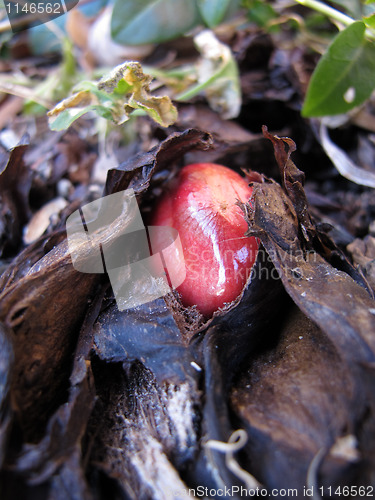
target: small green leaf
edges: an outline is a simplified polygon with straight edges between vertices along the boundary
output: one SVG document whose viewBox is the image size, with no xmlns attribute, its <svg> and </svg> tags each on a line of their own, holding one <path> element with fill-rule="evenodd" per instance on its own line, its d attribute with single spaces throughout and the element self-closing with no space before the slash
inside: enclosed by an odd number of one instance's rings
<svg viewBox="0 0 375 500">
<path fill-rule="evenodd" d="M 31 100 L 28 100 L 24 102 L 23 108 L 23 112 L 25 115 L 34 116 L 45 116 L 47 109 L 43 106 L 36 102 Z"/>
<path fill-rule="evenodd" d="M 77 108 L 71 108 L 62 110 L 54 119 L 50 121 L 50 126 L 51 130 L 55 131 L 59 131 L 64 130 L 70 127 L 72 123 L 83 115 L 91 111 L 93 111 L 98 115 L 108 120 L 113 119 L 110 110 L 102 106 L 96 104 L 87 106 L 81 109 Z"/>
<path fill-rule="evenodd" d="M 197 0 L 198 7 L 201 15 L 206 25 L 212 28 L 218 25 L 223 19 L 225 15 L 231 0 Z"/>
<path fill-rule="evenodd" d="M 141 65 L 136 62 L 128 62 L 118 66 L 108 75 L 102 78 L 98 83 L 87 81 L 76 87 L 77 92 L 72 96 L 65 99 L 48 112 L 49 122 L 51 130 L 63 130 L 69 127 L 73 122 L 84 114 L 94 110 L 100 116 L 113 121 L 117 124 L 121 124 L 128 120 L 130 115 L 134 110 L 139 109 L 146 111 L 150 117 L 162 126 L 167 127 L 177 120 L 177 111 L 168 96 L 156 97 L 151 95 L 149 87 L 152 77 L 143 73 Z"/>
<path fill-rule="evenodd" d="M 375 29 L 375 14 L 373 14 L 363 18 L 363 21 L 366 25 L 367 26 L 371 28 L 371 29 Z"/>
<path fill-rule="evenodd" d="M 129 45 L 139 45 L 149 43 L 157 43 L 172 39 L 182 35 L 200 23 L 200 19 L 198 9 L 195 1 L 191 0 L 116 0 L 114 6 L 111 22 L 111 30 L 114 41 L 120 44 Z"/>
<path fill-rule="evenodd" d="M 261 0 L 251 0 L 246 3 L 248 10 L 247 15 L 250 21 L 255 22 L 259 27 L 265 28 L 269 22 L 277 17 L 277 15 L 271 4 L 265 2 Z"/>
<path fill-rule="evenodd" d="M 81 90 L 72 96 L 65 99 L 48 112 L 50 129 L 55 131 L 67 129 L 72 123 L 84 114 L 94 110 L 100 116 L 110 119 L 115 120 L 113 110 L 111 110 L 111 106 L 112 102 L 105 93 L 101 93 L 95 88 L 89 88 L 93 86 L 92 82 L 82 82 L 82 88 L 85 90 Z"/>
<path fill-rule="evenodd" d="M 365 38 L 365 24 L 359 21 L 350 25 L 337 35 L 317 65 L 311 79 L 301 114 L 306 117 L 315 117 L 345 113 L 364 102 L 371 94 L 375 86 L 375 44 Z"/>
</svg>

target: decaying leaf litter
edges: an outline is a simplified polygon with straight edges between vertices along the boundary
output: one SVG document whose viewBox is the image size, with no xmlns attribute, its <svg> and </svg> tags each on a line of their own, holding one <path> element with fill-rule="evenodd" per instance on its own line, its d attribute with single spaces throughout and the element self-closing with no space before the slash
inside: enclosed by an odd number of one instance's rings
<svg viewBox="0 0 375 500">
<path fill-rule="evenodd" d="M 0 424 L 1 498 L 188 498 L 187 489 L 202 486 L 213 489 L 238 486 L 283 489 L 296 488 L 301 499 L 304 487 L 331 487 L 374 484 L 374 370 L 375 344 L 373 192 L 341 179 L 320 147 L 317 124 L 300 118 L 299 107 L 312 60 L 302 47 L 278 48 L 270 36 L 256 30 L 223 33 L 239 64 L 243 103 L 238 119 L 228 122 L 209 107 L 204 96 L 178 105 L 179 119 L 167 130 L 140 116 L 130 124 L 136 128 L 127 142 L 112 133 L 112 155 L 103 150 L 93 122 L 87 121 L 65 132 L 51 133 L 45 126 L 45 117 L 38 118 L 37 134 L 26 136 L 9 153 L 3 146 L 0 166 L 2 271 L 1 279 Z M 251 205 L 242 205 L 250 233 L 260 238 L 261 246 L 251 279 L 236 301 L 207 321 L 196 310 L 182 308 L 176 293 L 125 312 L 118 311 L 106 276 L 78 273 L 72 265 L 66 241 L 65 220 L 74 210 L 98 197 L 133 188 L 145 218 L 168 180 L 183 164 L 194 161 L 216 161 L 246 172 L 255 189 Z M 373 168 L 373 138 L 367 127 L 350 123 L 333 132 L 336 141 L 360 165 Z M 24 243 L 24 227 L 30 227 L 33 214 L 61 196 L 67 205 L 56 209 L 43 233 L 31 228 L 35 237 Z M 225 446 L 236 429 L 243 429 L 246 442 L 230 463 Z M 95 172 L 100 154 L 112 160 L 104 186 Z M 9 130 L 19 134 L 23 127 L 22 115 L 8 125 Z M 162 46 L 164 59 L 173 51 L 168 43 Z M 186 40 L 185 54 L 196 49 Z M 371 101 L 363 111 L 372 117 Z M 118 220 L 117 231 L 128 221 Z M 116 239 L 116 230 L 107 237 Z"/>
</svg>

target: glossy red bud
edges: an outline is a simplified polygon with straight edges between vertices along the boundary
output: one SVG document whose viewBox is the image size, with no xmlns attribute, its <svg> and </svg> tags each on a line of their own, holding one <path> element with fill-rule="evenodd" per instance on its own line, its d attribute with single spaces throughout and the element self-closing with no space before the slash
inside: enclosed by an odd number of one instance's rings
<svg viewBox="0 0 375 500">
<path fill-rule="evenodd" d="M 211 163 L 198 163 L 185 166 L 171 184 L 168 190 L 161 196 L 152 219 L 152 225 L 173 227 L 179 231 L 186 268 L 186 279 L 177 289 L 181 296 L 182 303 L 186 306 L 196 305 L 201 313 L 208 316 L 226 303 L 232 302 L 241 292 L 247 280 L 256 257 L 258 246 L 256 238 L 243 236 L 248 228 L 241 210 L 236 204 L 237 201 L 247 202 L 251 196 L 252 190 L 245 179 L 229 168 Z M 180 265 L 181 255 L 169 258 L 168 268 Z"/>
</svg>

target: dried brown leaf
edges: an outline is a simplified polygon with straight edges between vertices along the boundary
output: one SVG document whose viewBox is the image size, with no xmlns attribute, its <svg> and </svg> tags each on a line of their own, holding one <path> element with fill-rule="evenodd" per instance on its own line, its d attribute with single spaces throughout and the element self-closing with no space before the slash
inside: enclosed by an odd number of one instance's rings
<svg viewBox="0 0 375 500">
<path fill-rule="evenodd" d="M 14 252 L 17 248 L 21 241 L 22 235 L 22 226 L 27 220 L 29 213 L 28 197 L 31 184 L 31 172 L 28 170 L 23 161 L 23 156 L 27 148 L 28 139 L 24 136 L 19 145 L 12 149 L 9 154 L 5 154 L 0 157 L 0 199 L 1 203 L 0 214 L 0 255 L 4 252 Z"/>
</svg>

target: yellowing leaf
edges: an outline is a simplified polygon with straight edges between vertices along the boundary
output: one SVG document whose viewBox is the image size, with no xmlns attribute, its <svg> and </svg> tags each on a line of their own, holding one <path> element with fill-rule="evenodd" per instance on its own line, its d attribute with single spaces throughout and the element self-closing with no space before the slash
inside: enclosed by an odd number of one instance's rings
<svg viewBox="0 0 375 500">
<path fill-rule="evenodd" d="M 161 97 L 151 95 L 149 86 L 152 80 L 150 75 L 144 74 L 140 63 L 135 62 L 126 63 L 115 68 L 107 78 L 101 80 L 98 85 L 99 89 L 103 89 L 107 91 L 114 91 L 122 80 L 128 85 L 128 101 L 125 107 L 125 112 L 129 113 L 134 109 L 142 109 L 148 113 L 151 118 L 164 127 L 169 126 L 177 120 L 177 110 L 173 105 L 169 97 L 165 96 Z"/>
<path fill-rule="evenodd" d="M 114 68 L 110 74 L 102 78 L 98 83 L 92 82 L 81 82 L 76 94 L 63 100 L 48 113 L 50 128 L 54 130 L 63 130 L 67 128 L 78 118 L 88 112 L 93 111 L 100 116 L 113 121 L 117 124 L 121 124 L 128 120 L 131 113 L 136 109 L 142 109 L 155 121 L 165 128 L 175 122 L 177 118 L 177 111 L 168 96 L 158 97 L 151 95 L 149 86 L 152 80 L 151 76 L 143 73 L 141 65 L 137 62 L 127 62 Z"/>
</svg>

